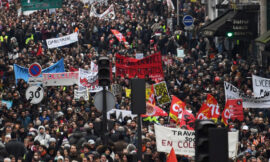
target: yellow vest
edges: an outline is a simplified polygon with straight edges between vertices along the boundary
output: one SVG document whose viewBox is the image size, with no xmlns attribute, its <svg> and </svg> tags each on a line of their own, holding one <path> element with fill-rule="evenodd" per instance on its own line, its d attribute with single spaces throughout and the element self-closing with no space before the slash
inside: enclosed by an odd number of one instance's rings
<svg viewBox="0 0 270 162">
<path fill-rule="evenodd" d="M 34 36 L 35 35 L 31 34 L 31 37 L 28 37 L 25 42 L 26 46 L 28 44 L 30 40 L 34 40 Z"/>
<path fill-rule="evenodd" d="M 8 36 L 0 36 L 0 41 L 3 42 L 4 42 L 4 39 L 8 39 Z"/>
<path fill-rule="evenodd" d="M 155 117 L 148 116 L 150 117 L 146 117 L 142 120 L 145 121 L 146 121 L 158 123 L 158 121 L 156 117 L 154 116 Z"/>
</svg>

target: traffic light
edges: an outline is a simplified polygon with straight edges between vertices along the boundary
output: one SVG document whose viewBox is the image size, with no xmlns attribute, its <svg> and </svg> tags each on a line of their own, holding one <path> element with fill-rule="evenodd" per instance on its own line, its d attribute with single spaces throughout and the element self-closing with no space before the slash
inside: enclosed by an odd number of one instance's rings
<svg viewBox="0 0 270 162">
<path fill-rule="evenodd" d="M 196 120 L 195 125 L 195 161 L 198 162 L 209 162 L 210 158 L 210 151 L 209 134 L 209 128 L 215 128 L 216 126 L 214 122 L 215 121 L 209 120 Z"/>
<path fill-rule="evenodd" d="M 110 62 L 108 57 L 102 57 L 104 56 L 100 57 L 99 56 L 98 65 L 98 76 L 99 86 L 109 86 L 111 81 L 110 78 Z"/>
<path fill-rule="evenodd" d="M 233 38 L 234 34 L 233 32 L 226 32 L 226 37 L 229 38 Z"/>
</svg>

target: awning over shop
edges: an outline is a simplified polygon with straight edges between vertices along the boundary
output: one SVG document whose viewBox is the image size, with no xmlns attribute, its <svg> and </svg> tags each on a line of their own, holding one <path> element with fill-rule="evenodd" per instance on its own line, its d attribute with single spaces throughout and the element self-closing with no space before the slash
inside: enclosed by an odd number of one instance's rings
<svg viewBox="0 0 270 162">
<path fill-rule="evenodd" d="M 202 28 L 201 31 L 202 35 L 207 36 L 219 36 L 223 35 L 224 31 L 225 30 L 221 28 L 224 26 L 225 26 L 227 20 L 232 20 L 233 18 L 237 13 L 237 11 L 236 11 L 231 10 L 227 12 L 214 20 Z"/>
<path fill-rule="evenodd" d="M 257 40 L 254 40 L 258 43 L 264 44 L 265 45 L 270 43 L 270 30 L 268 31 L 267 32 L 262 34 L 262 35 L 255 39 Z"/>
</svg>

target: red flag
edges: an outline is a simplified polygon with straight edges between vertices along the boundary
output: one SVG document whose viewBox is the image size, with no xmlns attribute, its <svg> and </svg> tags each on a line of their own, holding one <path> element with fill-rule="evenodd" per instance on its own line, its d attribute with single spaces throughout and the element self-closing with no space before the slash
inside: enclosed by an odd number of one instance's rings
<svg viewBox="0 0 270 162">
<path fill-rule="evenodd" d="M 124 35 L 117 30 L 113 29 L 111 29 L 111 31 L 115 36 L 118 40 L 120 42 L 124 42 L 126 48 L 128 48 L 128 43 L 125 38 Z"/>
<path fill-rule="evenodd" d="M 212 119 L 216 119 L 217 120 L 219 118 L 220 114 L 219 106 L 217 100 L 210 94 L 208 94 L 207 97 L 207 102 L 206 100 L 207 105 L 211 110 L 211 117 Z"/>
<path fill-rule="evenodd" d="M 10 6 L 9 3 L 9 2 L 7 2 L 5 6 L 8 11 Z"/>
<path fill-rule="evenodd" d="M 225 107 L 222 113 L 222 119 L 224 124 L 227 125 L 228 125 L 228 119 L 243 121 L 244 118 L 243 111 L 242 99 L 231 99 L 227 100 L 227 101 L 225 105 Z"/>
<path fill-rule="evenodd" d="M 44 55 L 42 53 L 42 47 L 43 46 L 39 45 L 38 50 L 36 54 L 36 56 Z"/>
<path fill-rule="evenodd" d="M 151 93 L 150 91 L 148 102 L 154 105 L 156 105 L 155 96 L 153 85 L 151 85 Z"/>
<path fill-rule="evenodd" d="M 196 120 L 193 114 L 189 112 L 185 109 L 184 108 L 183 114 L 181 118 L 179 118 L 179 122 L 178 122 L 180 127 L 185 126 L 186 126 L 188 130 L 194 130 L 194 128 L 195 120 Z"/>
<path fill-rule="evenodd" d="M 177 158 L 174 150 L 173 147 L 172 148 L 166 162 L 177 162 Z"/>
<path fill-rule="evenodd" d="M 195 118 L 193 114 L 188 112 L 185 108 L 185 103 L 176 97 L 174 96 L 173 95 L 172 99 L 170 111 L 170 117 L 180 125 L 180 127 L 185 126 L 187 126 L 187 129 L 192 130 L 194 129 L 194 126 Z"/>
<path fill-rule="evenodd" d="M 178 121 L 178 116 L 182 114 L 182 113 L 185 108 L 186 104 L 182 101 L 176 97 L 174 96 L 172 96 L 172 100 L 170 109 L 170 113 L 169 114 L 172 119 L 176 122 Z"/>
<path fill-rule="evenodd" d="M 205 119 L 210 119 L 211 117 L 211 112 L 210 107 L 208 107 L 206 103 L 203 103 L 198 113 L 197 114 L 196 119 L 202 120 Z"/>
<path fill-rule="evenodd" d="M 168 116 L 168 115 L 165 111 L 160 108 L 159 107 L 147 102 L 146 105 L 146 114 L 141 115 L 141 117 L 156 116 Z"/>
</svg>

